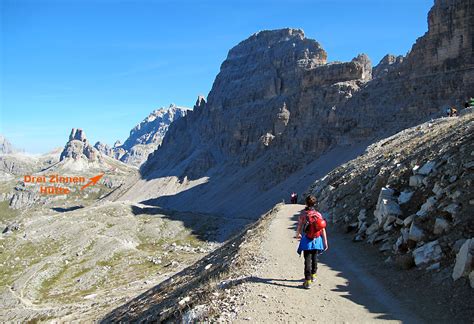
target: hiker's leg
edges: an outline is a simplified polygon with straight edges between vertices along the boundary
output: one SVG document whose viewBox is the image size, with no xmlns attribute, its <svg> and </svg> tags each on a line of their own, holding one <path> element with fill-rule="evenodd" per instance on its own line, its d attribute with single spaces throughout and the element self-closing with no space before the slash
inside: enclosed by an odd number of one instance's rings
<svg viewBox="0 0 474 324">
<path fill-rule="evenodd" d="M 311 273 L 314 274 L 317 272 L 317 250 L 312 250 L 311 253 L 311 269 L 312 269 Z"/>
<path fill-rule="evenodd" d="M 311 280 L 311 251 L 304 250 L 303 252 L 304 254 L 304 262 L 305 266 L 304 271 L 305 280 Z"/>
</svg>

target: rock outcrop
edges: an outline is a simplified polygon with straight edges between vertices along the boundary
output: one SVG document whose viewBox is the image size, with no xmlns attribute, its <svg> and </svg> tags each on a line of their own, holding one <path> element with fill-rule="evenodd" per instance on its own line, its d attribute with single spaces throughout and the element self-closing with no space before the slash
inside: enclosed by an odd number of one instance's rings
<svg viewBox="0 0 474 324">
<path fill-rule="evenodd" d="M 401 56 L 395 56 L 391 54 L 387 54 L 372 70 L 372 75 L 374 79 L 376 78 L 380 78 L 385 76 L 394 70 L 398 68 L 403 61 L 404 57 L 400 55 Z"/>
<path fill-rule="evenodd" d="M 147 160 L 149 154 L 156 150 L 161 143 L 171 123 L 185 116 L 190 109 L 181 107 L 172 104 L 167 108 L 162 108 L 155 110 L 146 118 L 132 129 L 129 136 L 123 144 L 118 139 L 114 144 L 112 148 L 106 144 L 98 142 L 93 146 L 104 155 L 114 158 L 130 165 L 139 166 Z"/>
<path fill-rule="evenodd" d="M 171 123 L 185 116 L 189 109 L 171 104 L 168 109 L 162 108 L 155 110 L 139 124 L 130 131 L 130 135 L 122 145 L 116 145 L 113 150 L 116 158 L 126 163 L 138 166 L 145 162 L 149 154 L 155 150 L 161 143 Z"/>
<path fill-rule="evenodd" d="M 94 144 L 94 148 L 96 148 L 101 154 L 109 156 L 113 156 L 113 149 L 107 144 L 103 143 L 99 141 Z"/>
<path fill-rule="evenodd" d="M 89 162 L 94 162 L 100 160 L 100 154 L 98 150 L 91 145 L 87 139 L 85 134 L 83 130 L 79 129 L 73 128 L 69 137 L 69 141 L 67 142 L 65 147 L 60 156 L 60 161 L 67 159 L 72 159 L 76 161 L 82 159 Z"/>
<path fill-rule="evenodd" d="M 4 136 L 0 135 L 0 154 L 10 154 L 15 152 L 15 150 L 12 145 Z"/>
</svg>

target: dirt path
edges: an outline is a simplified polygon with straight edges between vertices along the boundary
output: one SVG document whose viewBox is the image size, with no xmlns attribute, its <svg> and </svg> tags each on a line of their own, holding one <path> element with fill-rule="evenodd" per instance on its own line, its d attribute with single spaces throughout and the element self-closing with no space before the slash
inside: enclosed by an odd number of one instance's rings
<svg viewBox="0 0 474 324">
<path fill-rule="evenodd" d="M 268 235 L 262 243 L 262 254 L 265 254 L 266 263 L 253 280 L 245 283 L 243 288 L 245 292 L 243 298 L 247 303 L 238 314 L 236 322 L 272 322 L 279 321 L 290 322 L 301 321 L 366 323 L 384 320 L 395 322 L 420 322 L 420 319 L 411 313 L 384 288 L 376 279 L 367 274 L 363 266 L 359 265 L 355 255 L 350 253 L 351 249 L 346 249 L 346 244 L 353 244 L 328 231 L 330 249 L 319 258 L 318 278 L 310 290 L 302 289 L 303 269 L 303 259 L 298 257 L 296 250 L 298 242 L 294 237 L 297 217 L 303 205 L 285 205 L 276 215 L 270 226 Z"/>
</svg>

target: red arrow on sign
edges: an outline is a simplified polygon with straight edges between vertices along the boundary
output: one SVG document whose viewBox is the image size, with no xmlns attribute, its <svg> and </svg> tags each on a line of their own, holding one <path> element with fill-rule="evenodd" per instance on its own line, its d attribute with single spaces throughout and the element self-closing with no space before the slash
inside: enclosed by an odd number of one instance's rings
<svg viewBox="0 0 474 324">
<path fill-rule="evenodd" d="M 80 190 L 82 190 L 89 186 L 94 185 L 103 177 L 104 173 L 98 175 L 97 176 L 91 177 L 89 182 L 82 187 L 81 188 Z"/>
</svg>

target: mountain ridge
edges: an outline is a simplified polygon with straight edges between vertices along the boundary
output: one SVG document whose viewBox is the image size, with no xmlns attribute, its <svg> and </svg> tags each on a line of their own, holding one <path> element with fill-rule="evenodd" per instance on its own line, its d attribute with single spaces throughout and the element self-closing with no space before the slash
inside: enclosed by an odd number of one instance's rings
<svg viewBox="0 0 474 324">
<path fill-rule="evenodd" d="M 277 186 L 280 194 L 273 197 L 273 203 L 286 196 L 294 188 L 300 190 L 299 185 L 284 182 L 293 174 L 314 172 L 304 168 L 335 148 L 354 154 L 345 154 L 351 159 L 361 152 L 359 147 L 445 113 L 445 105 L 459 105 L 469 96 L 468 89 L 474 89 L 474 60 L 472 54 L 473 27 L 468 23 L 473 16 L 469 1 L 436 1 L 429 13 L 429 27 L 427 32 L 417 40 L 409 54 L 386 71 L 385 75 L 372 78 L 372 64 L 366 55 L 361 54 L 349 62 L 326 63 L 327 55 L 317 41 L 306 38 L 301 30 L 291 28 L 256 33 L 232 48 L 222 65 L 206 100 L 199 98 L 193 111 L 170 127 L 160 148 L 151 155 L 141 169 L 142 180 L 119 199 L 151 202 L 173 208 L 197 209 L 204 211 L 210 207 L 215 212 L 254 217 L 260 215 L 249 207 L 237 212 L 224 207 L 234 199 L 255 207 L 254 197 L 260 197 Z M 217 208 L 200 199 L 212 196 L 222 201 Z M 237 186 L 248 188 L 231 199 L 232 188 Z M 449 51 L 461 34 L 464 40 L 461 47 Z M 135 188 L 150 186 L 150 190 L 138 192 Z M 190 200 L 189 204 L 181 204 L 182 199 Z M 436 55 L 448 51 L 449 55 Z M 424 50 L 432 54 L 423 55 Z"/>
</svg>

